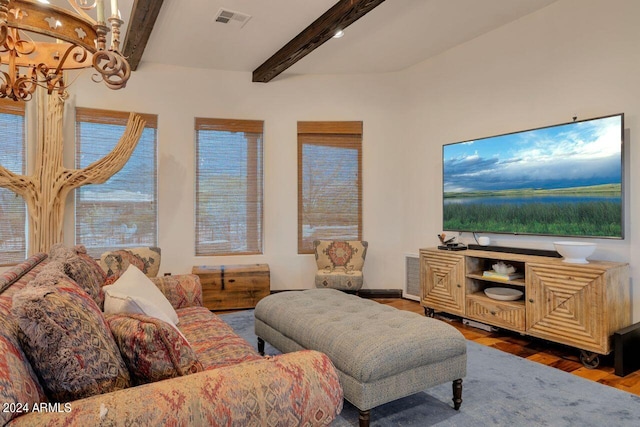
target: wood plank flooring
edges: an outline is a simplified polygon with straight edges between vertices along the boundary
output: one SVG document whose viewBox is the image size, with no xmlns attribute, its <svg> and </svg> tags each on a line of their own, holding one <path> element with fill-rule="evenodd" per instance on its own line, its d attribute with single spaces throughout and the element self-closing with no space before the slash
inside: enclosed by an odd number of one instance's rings
<svg viewBox="0 0 640 427">
<path fill-rule="evenodd" d="M 581 377 L 629 392 L 640 396 L 640 370 L 623 377 L 619 377 L 614 374 L 613 362 L 613 356 L 600 357 L 600 364 L 598 368 L 592 369 L 585 368 L 579 359 L 579 351 L 574 348 L 564 346 L 529 337 L 524 337 L 518 334 L 507 331 L 489 332 L 476 328 L 464 325 L 458 320 L 436 315 L 437 318 L 447 321 L 464 335 L 466 339 L 504 351 Z M 394 298 L 375 298 L 374 301 L 392 306 L 398 309 L 409 311 L 424 315 L 424 311 L 419 302 L 406 299 Z"/>
</svg>

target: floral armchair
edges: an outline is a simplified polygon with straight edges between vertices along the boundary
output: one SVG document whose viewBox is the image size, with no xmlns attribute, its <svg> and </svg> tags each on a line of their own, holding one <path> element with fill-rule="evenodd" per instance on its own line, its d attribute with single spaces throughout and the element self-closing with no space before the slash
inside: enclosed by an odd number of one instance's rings
<svg viewBox="0 0 640 427">
<path fill-rule="evenodd" d="M 369 243 L 365 241 L 325 240 L 314 240 L 315 257 L 318 270 L 315 277 L 315 285 L 318 289 L 323 287 L 337 289 L 345 291 L 357 291 L 363 286 L 363 268 Z"/>
</svg>

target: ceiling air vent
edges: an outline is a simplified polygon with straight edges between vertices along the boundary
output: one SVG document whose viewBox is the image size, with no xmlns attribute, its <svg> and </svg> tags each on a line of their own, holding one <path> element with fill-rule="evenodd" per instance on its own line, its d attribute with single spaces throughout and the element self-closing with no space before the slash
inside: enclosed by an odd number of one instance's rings
<svg viewBox="0 0 640 427">
<path fill-rule="evenodd" d="M 235 22 L 239 24 L 241 28 L 250 20 L 251 16 L 247 14 L 226 9 L 220 8 L 217 13 L 215 17 L 215 22 L 218 22 L 226 24 L 231 22 Z"/>
</svg>

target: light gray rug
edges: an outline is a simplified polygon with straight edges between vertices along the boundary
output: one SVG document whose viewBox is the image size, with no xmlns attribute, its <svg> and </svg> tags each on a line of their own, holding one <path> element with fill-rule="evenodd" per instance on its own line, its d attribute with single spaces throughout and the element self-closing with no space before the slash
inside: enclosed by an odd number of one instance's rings
<svg viewBox="0 0 640 427">
<path fill-rule="evenodd" d="M 375 408 L 371 412 L 371 426 L 599 426 L 640 426 L 640 397 L 603 385 L 491 348 L 467 340 L 468 358 L 468 372 L 463 381 L 463 402 L 459 411 L 453 410 L 451 384 L 447 383 Z M 257 347 L 257 339 L 254 333 L 253 309 L 221 316 L 238 334 Z M 358 426 L 358 410 L 345 401 L 344 408 L 333 426 Z M 280 353 L 268 344 L 264 352 L 271 355 Z"/>
</svg>

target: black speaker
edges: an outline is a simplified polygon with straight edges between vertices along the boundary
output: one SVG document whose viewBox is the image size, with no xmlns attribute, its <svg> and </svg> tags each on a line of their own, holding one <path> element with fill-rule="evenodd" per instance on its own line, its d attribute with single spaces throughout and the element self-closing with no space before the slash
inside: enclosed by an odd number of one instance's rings
<svg viewBox="0 0 640 427">
<path fill-rule="evenodd" d="M 620 376 L 625 376 L 639 369 L 640 369 L 640 323 L 635 324 L 615 332 L 613 336 L 614 342 L 614 361 L 615 375 Z"/>
</svg>

